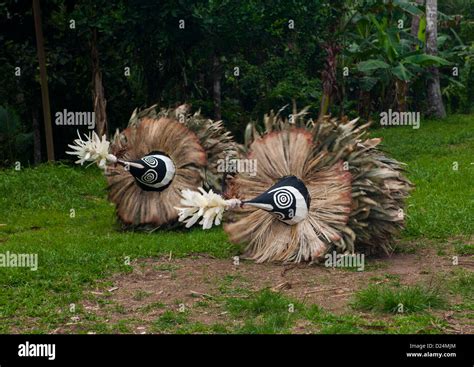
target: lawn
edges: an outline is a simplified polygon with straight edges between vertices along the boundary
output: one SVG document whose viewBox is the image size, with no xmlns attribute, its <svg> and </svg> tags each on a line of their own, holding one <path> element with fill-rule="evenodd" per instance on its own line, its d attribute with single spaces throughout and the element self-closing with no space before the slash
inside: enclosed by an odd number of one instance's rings
<svg viewBox="0 0 474 367">
<path fill-rule="evenodd" d="M 240 280 L 208 277 L 202 283 L 220 282 L 203 289 L 216 290 L 212 294 L 196 292 L 197 297 L 191 302 L 181 296 L 168 302 L 152 301 L 154 290 L 133 290 L 133 311 L 110 290 L 119 278 L 123 285 L 127 278 L 146 268 L 156 276 L 165 274 L 168 283 L 190 273 L 183 264 L 196 263 L 205 255 L 207 264 L 230 262 L 241 251 L 240 247 L 229 243 L 221 228 L 204 232 L 198 228 L 191 231 L 158 231 L 149 234 L 120 231 L 114 217 L 114 208 L 106 199 L 105 180 L 97 168 L 74 167 L 59 163 L 53 165 L 45 164 L 35 168 L 7 169 L 0 172 L 0 253 L 38 253 L 38 271 L 21 268 L 0 268 L 0 333 L 35 332 L 135 332 L 147 319 L 146 332 L 272 332 L 373 333 L 456 332 L 447 328 L 443 313 L 460 313 L 463 324 L 473 320 L 465 314 L 473 311 L 472 266 L 474 223 L 474 115 L 456 115 L 442 121 L 422 121 L 420 129 L 401 127 L 372 130 L 371 135 L 383 137 L 383 146 L 391 155 L 407 164 L 407 174 L 416 187 L 408 202 L 407 215 L 407 228 L 394 246 L 398 256 L 411 256 L 422 264 L 426 251 L 435 249 L 435 261 L 449 260 L 452 254 L 460 256 L 467 265 L 460 269 L 433 271 L 429 284 L 406 284 L 384 268 L 386 259 L 377 259 L 363 274 L 372 282 L 368 288 L 352 290 L 341 310 L 328 310 L 319 304 L 285 291 L 254 283 L 250 274 Z M 243 264 L 254 269 L 284 269 L 277 265 Z M 352 276 L 352 272 L 336 269 L 333 275 L 339 279 Z M 410 305 L 403 313 L 397 312 L 397 305 L 402 301 Z M 100 311 L 90 311 L 89 303 L 96 304 Z M 332 279 L 327 277 L 324 284 L 330 287 Z M 234 274 L 233 266 L 229 265 L 229 272 Z M 100 295 L 91 297 L 91 290 Z M 150 264 L 143 259 L 159 262 Z M 315 274 L 324 274 L 319 268 Z"/>
</svg>

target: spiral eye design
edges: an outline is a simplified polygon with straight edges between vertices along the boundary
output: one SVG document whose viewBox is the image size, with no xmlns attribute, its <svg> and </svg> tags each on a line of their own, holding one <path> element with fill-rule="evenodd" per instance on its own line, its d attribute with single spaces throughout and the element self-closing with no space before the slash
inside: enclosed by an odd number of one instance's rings
<svg viewBox="0 0 474 367">
<path fill-rule="evenodd" d="M 146 171 L 141 177 L 140 180 L 147 184 L 154 184 L 158 177 L 158 175 L 156 171 L 149 169 L 151 170 Z"/>
<path fill-rule="evenodd" d="M 285 220 L 286 219 L 285 214 L 284 214 L 280 212 L 274 211 L 271 213 L 278 217 L 278 219 L 283 220 Z"/>
<path fill-rule="evenodd" d="M 159 163 L 159 161 L 156 157 L 152 156 L 146 156 L 140 159 L 145 162 L 148 165 L 153 168 L 157 167 Z"/>
<path fill-rule="evenodd" d="M 276 206 L 280 209 L 284 209 L 288 208 L 293 204 L 294 200 L 293 194 L 289 191 L 285 189 L 280 189 L 275 192 L 273 198 L 274 201 Z"/>
</svg>

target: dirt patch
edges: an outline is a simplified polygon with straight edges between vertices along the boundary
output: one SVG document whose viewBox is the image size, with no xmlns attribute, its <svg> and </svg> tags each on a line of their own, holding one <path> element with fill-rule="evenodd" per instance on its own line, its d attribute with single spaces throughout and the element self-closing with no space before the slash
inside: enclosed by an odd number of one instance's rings
<svg viewBox="0 0 474 367">
<path fill-rule="evenodd" d="M 266 288 L 270 288 L 307 305 L 315 304 L 335 314 L 352 312 L 349 304 L 354 292 L 371 284 L 379 284 L 395 280 L 401 284 L 408 285 L 418 283 L 429 284 L 440 279 L 453 270 L 451 255 L 438 256 L 435 250 L 424 248 L 413 254 L 394 254 L 390 256 L 366 261 L 366 271 L 360 271 L 326 267 L 321 265 L 298 265 L 256 264 L 252 262 L 240 260 L 238 265 L 234 265 L 234 259 L 216 259 L 200 255 L 184 258 L 175 258 L 142 259 L 132 263 L 133 271 L 128 274 L 118 274 L 107 280 L 107 284 L 89 292 L 82 306 L 86 312 L 103 319 L 107 323 L 119 323 L 122 319 L 135 320 L 132 332 L 143 333 L 150 332 L 148 325 L 155 320 L 166 311 L 185 311 L 192 321 L 208 325 L 233 321 L 220 302 L 215 300 L 231 297 L 246 298 L 253 292 Z M 454 325 L 450 332 L 472 332 L 472 327 L 460 325 L 454 314 L 438 314 L 450 324 Z M 460 267 L 472 268 L 470 257 L 460 257 Z M 62 327 L 57 332 L 74 332 L 75 325 Z"/>
</svg>

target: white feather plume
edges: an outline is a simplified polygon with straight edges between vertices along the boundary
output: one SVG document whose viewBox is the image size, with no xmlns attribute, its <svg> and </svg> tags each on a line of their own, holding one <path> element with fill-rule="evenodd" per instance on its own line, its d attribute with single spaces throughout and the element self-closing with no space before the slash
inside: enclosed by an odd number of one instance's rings
<svg viewBox="0 0 474 367">
<path fill-rule="evenodd" d="M 86 140 L 83 140 L 78 131 L 78 139 L 75 139 L 73 145 L 67 145 L 74 151 L 68 151 L 65 153 L 72 155 L 76 155 L 79 159 L 74 163 L 83 165 L 84 162 L 89 162 L 96 163 L 100 169 L 105 169 L 107 161 L 113 163 L 117 162 L 117 158 L 113 155 L 109 153 L 109 148 L 110 142 L 106 140 L 106 136 L 102 135 L 102 139 L 94 132 L 88 135 L 84 135 Z"/>
<path fill-rule="evenodd" d="M 182 191 L 181 207 L 175 207 L 179 213 L 178 221 L 186 223 L 186 228 L 189 228 L 197 222 L 202 216 L 202 220 L 198 223 L 205 229 L 210 229 L 213 225 L 220 225 L 224 211 L 240 205 L 241 201 L 238 199 L 232 199 L 226 200 L 219 195 L 213 192 L 212 189 L 207 192 L 202 188 L 198 188 L 199 192 L 194 191 L 187 189 Z"/>
</svg>

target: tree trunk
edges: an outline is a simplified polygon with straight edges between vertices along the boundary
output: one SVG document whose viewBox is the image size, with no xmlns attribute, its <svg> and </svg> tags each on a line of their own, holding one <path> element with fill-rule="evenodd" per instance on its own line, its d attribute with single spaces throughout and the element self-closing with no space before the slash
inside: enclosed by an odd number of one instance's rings
<svg viewBox="0 0 474 367">
<path fill-rule="evenodd" d="M 101 70 L 100 71 L 97 35 L 97 29 L 92 29 L 91 46 L 91 53 L 92 75 L 92 95 L 96 126 L 95 127 L 97 133 L 100 137 L 105 134 L 107 134 L 107 123 L 106 106 L 107 102 L 105 98 L 102 80 L 102 75 Z"/>
<path fill-rule="evenodd" d="M 40 126 L 38 118 L 38 110 L 35 105 L 32 110 L 32 118 L 33 140 L 33 144 L 34 152 L 33 156 L 34 160 L 34 164 L 37 165 L 41 163 L 41 137 Z"/>
<path fill-rule="evenodd" d="M 397 110 L 400 112 L 405 112 L 407 108 L 407 101 L 408 83 L 402 80 L 396 79 L 395 84 L 395 90 L 396 100 Z"/>
<path fill-rule="evenodd" d="M 221 120 L 222 116 L 221 115 L 221 77 L 220 62 L 218 57 L 214 52 L 213 57 L 213 69 L 212 73 L 213 89 L 213 93 L 214 115 L 214 120 Z"/>
<path fill-rule="evenodd" d="M 411 29 L 411 35 L 416 38 L 418 37 L 419 25 L 420 21 L 420 17 L 419 17 L 415 15 L 412 16 Z M 424 2 L 424 0 L 416 0 L 416 2 L 418 5 L 422 5 Z"/>
<path fill-rule="evenodd" d="M 185 66 L 183 66 L 182 69 L 183 80 L 182 91 L 182 98 L 183 102 L 186 102 L 188 99 L 188 81 L 187 74 Z"/>
<path fill-rule="evenodd" d="M 323 47 L 325 48 L 326 54 L 325 66 L 321 74 L 323 94 L 321 100 L 319 115 L 319 119 L 328 114 L 330 105 L 334 96 L 338 93 L 338 89 L 336 76 L 337 64 L 337 56 L 340 50 L 340 46 L 335 44 L 325 44 Z"/>
<path fill-rule="evenodd" d="M 397 93 L 397 105 L 398 110 L 402 112 L 406 111 L 407 105 L 407 96 L 409 88 L 408 87 L 408 83 L 403 81 L 398 80 L 396 81 Z M 420 17 L 413 14 L 411 21 L 411 29 L 410 34 L 416 39 L 418 39 L 418 35 L 420 23 Z M 424 0 L 414 0 L 419 5 L 424 5 Z M 419 49 L 419 46 L 413 45 L 413 50 Z"/>
<path fill-rule="evenodd" d="M 33 11 L 37 46 L 37 50 L 40 72 L 40 80 L 42 97 L 43 115 L 44 121 L 47 152 L 48 161 L 54 161 L 54 146 L 51 119 L 50 105 L 46 64 L 46 58 L 44 48 L 44 40 L 42 28 L 40 3 L 39 0 L 33 0 Z"/>
<path fill-rule="evenodd" d="M 427 100 L 428 104 L 427 111 L 427 115 L 436 117 L 437 118 L 442 118 L 446 117 L 446 114 L 442 99 L 439 77 L 439 71 L 437 67 L 430 67 L 428 70 L 430 76 L 427 85 Z M 427 22 L 426 27 L 426 53 L 430 55 L 437 55 L 437 0 L 426 0 L 426 18 Z"/>
<path fill-rule="evenodd" d="M 412 16 L 411 29 L 411 35 L 416 38 L 417 38 L 418 34 L 420 18 L 418 16 L 414 15 Z"/>
<path fill-rule="evenodd" d="M 361 118 L 366 119 L 368 119 L 370 115 L 371 105 L 371 97 L 370 92 L 360 90 L 359 94 L 358 109 L 358 114 Z"/>
</svg>

